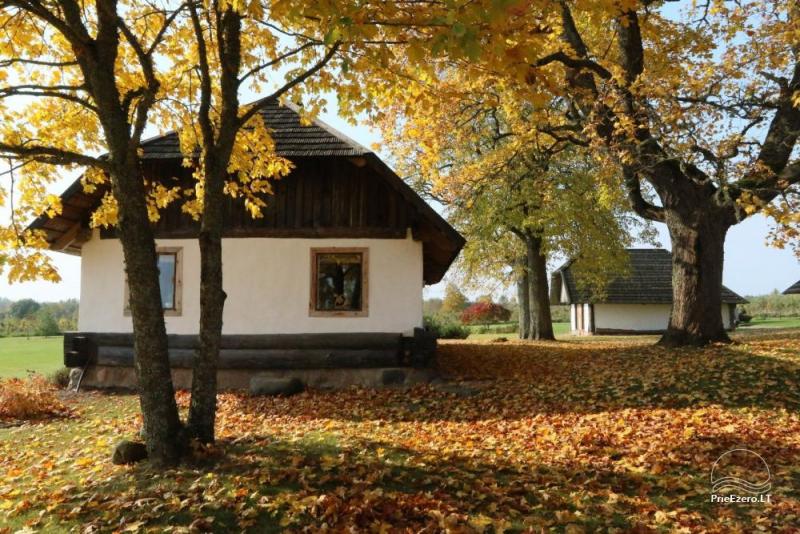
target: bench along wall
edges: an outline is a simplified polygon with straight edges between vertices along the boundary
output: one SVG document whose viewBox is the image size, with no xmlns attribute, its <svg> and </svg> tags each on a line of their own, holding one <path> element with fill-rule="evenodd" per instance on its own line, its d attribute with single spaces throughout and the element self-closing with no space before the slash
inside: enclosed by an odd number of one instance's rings
<svg viewBox="0 0 800 534">
<path fill-rule="evenodd" d="M 223 334 L 274 334 L 356 332 L 395 332 L 410 335 L 415 327 L 422 327 L 423 245 L 409 236 L 405 239 L 335 239 L 223 238 L 223 259 L 224 287 L 228 297 L 225 304 Z M 122 247 L 118 239 L 100 239 L 95 230 L 93 237 L 82 246 L 80 327 L 81 332 L 132 332 L 131 318 L 125 311 L 126 291 Z M 366 312 L 364 316 L 311 316 L 310 311 L 312 272 L 311 250 L 317 248 L 367 249 L 368 253 L 366 277 Z M 200 265 L 197 239 L 158 239 L 158 248 L 180 249 L 180 313 L 165 316 L 168 334 L 196 334 L 199 322 Z"/>
</svg>

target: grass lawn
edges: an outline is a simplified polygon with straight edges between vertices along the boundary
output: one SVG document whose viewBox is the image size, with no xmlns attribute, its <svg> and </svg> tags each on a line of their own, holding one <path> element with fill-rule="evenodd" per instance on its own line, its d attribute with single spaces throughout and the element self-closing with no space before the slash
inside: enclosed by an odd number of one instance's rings
<svg viewBox="0 0 800 534">
<path fill-rule="evenodd" d="M 499 333 L 493 332 L 483 333 L 479 333 L 480 327 L 473 326 L 471 329 L 473 331 L 468 338 L 470 340 L 489 340 L 501 337 L 505 337 L 509 339 L 513 339 L 517 336 L 516 332 L 508 333 Z M 553 324 L 554 334 L 558 337 L 564 336 L 569 334 L 570 324 L 566 323 L 555 322 Z"/>
<path fill-rule="evenodd" d="M 63 366 L 63 341 L 61 336 L 53 337 L 16 337 L 0 338 L 0 378 L 19 377 L 24 377 L 29 370 L 46 375 Z"/>
<path fill-rule="evenodd" d="M 753 318 L 749 323 L 740 325 L 743 330 L 757 329 L 762 328 L 800 328 L 800 317 L 782 317 L 780 318 Z"/>
<path fill-rule="evenodd" d="M 633 341 L 637 339 L 648 342 L 658 339 L 658 336 L 647 335 L 641 336 L 574 336 L 570 334 L 570 324 L 565 322 L 561 323 L 553 323 L 554 334 L 558 340 L 568 340 L 586 343 L 627 340 Z M 754 318 L 747 324 L 740 325 L 738 333 L 757 332 L 761 329 L 800 329 L 800 317 L 786 317 L 782 318 Z M 510 340 L 516 339 L 516 333 L 477 333 L 478 327 L 470 327 L 475 333 L 470 334 L 468 340 L 481 341 L 488 341 L 504 337 Z"/>
<path fill-rule="evenodd" d="M 0 533 L 26 528 L 43 532 L 238 532 L 327 531 L 336 532 L 647 532 L 794 532 L 800 520 L 800 331 L 761 330 L 737 335 L 738 344 L 672 351 L 652 345 L 652 338 L 489 343 L 470 341 L 441 342 L 439 368 L 447 378 L 471 381 L 474 395 L 457 396 L 426 385 L 410 389 L 311 391 L 289 398 L 258 398 L 229 394 L 219 396 L 218 444 L 174 470 L 160 471 L 143 464 L 125 468 L 109 462 L 111 447 L 118 440 L 135 436 L 141 423 L 135 396 L 86 393 L 64 398 L 74 416 L 0 430 Z M 710 472 L 721 454 L 742 447 L 760 454 L 769 466 L 772 484 L 769 503 L 711 504 Z M 189 400 L 183 392 L 177 397 L 184 410 Z"/>
</svg>

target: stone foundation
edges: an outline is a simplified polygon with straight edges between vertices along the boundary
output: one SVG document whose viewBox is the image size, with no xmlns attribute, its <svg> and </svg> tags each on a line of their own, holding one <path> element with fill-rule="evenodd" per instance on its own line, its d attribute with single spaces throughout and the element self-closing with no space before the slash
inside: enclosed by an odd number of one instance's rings
<svg viewBox="0 0 800 534">
<path fill-rule="evenodd" d="M 219 369 L 218 374 L 218 387 L 220 391 L 248 391 L 253 376 L 260 376 L 274 378 L 298 378 L 306 387 L 314 389 L 342 389 L 352 386 L 376 388 L 389 387 L 400 387 L 431 382 L 436 376 L 435 370 L 428 368 L 394 367 L 390 368 L 357 368 L 278 370 L 261 370 Z M 114 388 L 136 390 L 136 376 L 132 366 L 114 366 L 90 365 L 86 370 L 80 387 L 97 388 Z M 192 369 L 174 368 L 172 372 L 172 380 L 176 389 L 191 389 Z"/>
</svg>

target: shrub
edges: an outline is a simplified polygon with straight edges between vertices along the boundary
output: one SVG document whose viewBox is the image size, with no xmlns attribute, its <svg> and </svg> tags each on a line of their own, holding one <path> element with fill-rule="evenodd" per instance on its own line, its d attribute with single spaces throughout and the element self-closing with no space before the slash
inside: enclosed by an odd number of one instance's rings
<svg viewBox="0 0 800 534">
<path fill-rule="evenodd" d="M 461 314 L 461 322 L 465 324 L 475 324 L 480 323 L 484 324 L 508 321 L 511 314 L 509 310 L 498 304 L 486 301 L 480 301 L 468 306 Z"/>
<path fill-rule="evenodd" d="M 468 328 L 458 323 L 453 317 L 445 315 L 432 315 L 424 317 L 424 325 L 426 330 L 432 333 L 439 339 L 465 339 L 469 336 L 470 332 Z"/>
<path fill-rule="evenodd" d="M 70 410 L 58 399 L 57 390 L 44 376 L 33 374 L 26 379 L 15 378 L 0 380 L 0 420 L 28 420 L 67 415 Z"/>
<path fill-rule="evenodd" d="M 551 318 L 553 322 L 570 322 L 570 311 L 568 305 L 550 305 L 551 314 Z"/>
<path fill-rule="evenodd" d="M 57 388 L 61 389 L 65 389 L 69 385 L 70 375 L 70 369 L 66 367 L 62 367 L 50 374 L 48 377 L 49 382 Z"/>
</svg>

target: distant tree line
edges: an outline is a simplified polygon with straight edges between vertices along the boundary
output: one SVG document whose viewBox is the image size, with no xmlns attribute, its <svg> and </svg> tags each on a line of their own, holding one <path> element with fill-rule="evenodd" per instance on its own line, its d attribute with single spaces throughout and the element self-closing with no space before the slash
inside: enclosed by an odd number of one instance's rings
<svg viewBox="0 0 800 534">
<path fill-rule="evenodd" d="M 749 315 L 756 318 L 800 317 L 800 295 L 783 295 L 776 290 L 769 294 L 758 296 L 747 296 L 746 298 L 749 302 L 743 306 L 743 310 Z"/>
<path fill-rule="evenodd" d="M 0 337 L 25 336 L 54 336 L 62 334 L 63 332 L 77 329 L 77 323 L 79 302 L 76 298 L 57 302 L 41 302 L 31 299 L 23 299 L 15 301 L 0 297 Z"/>
</svg>

